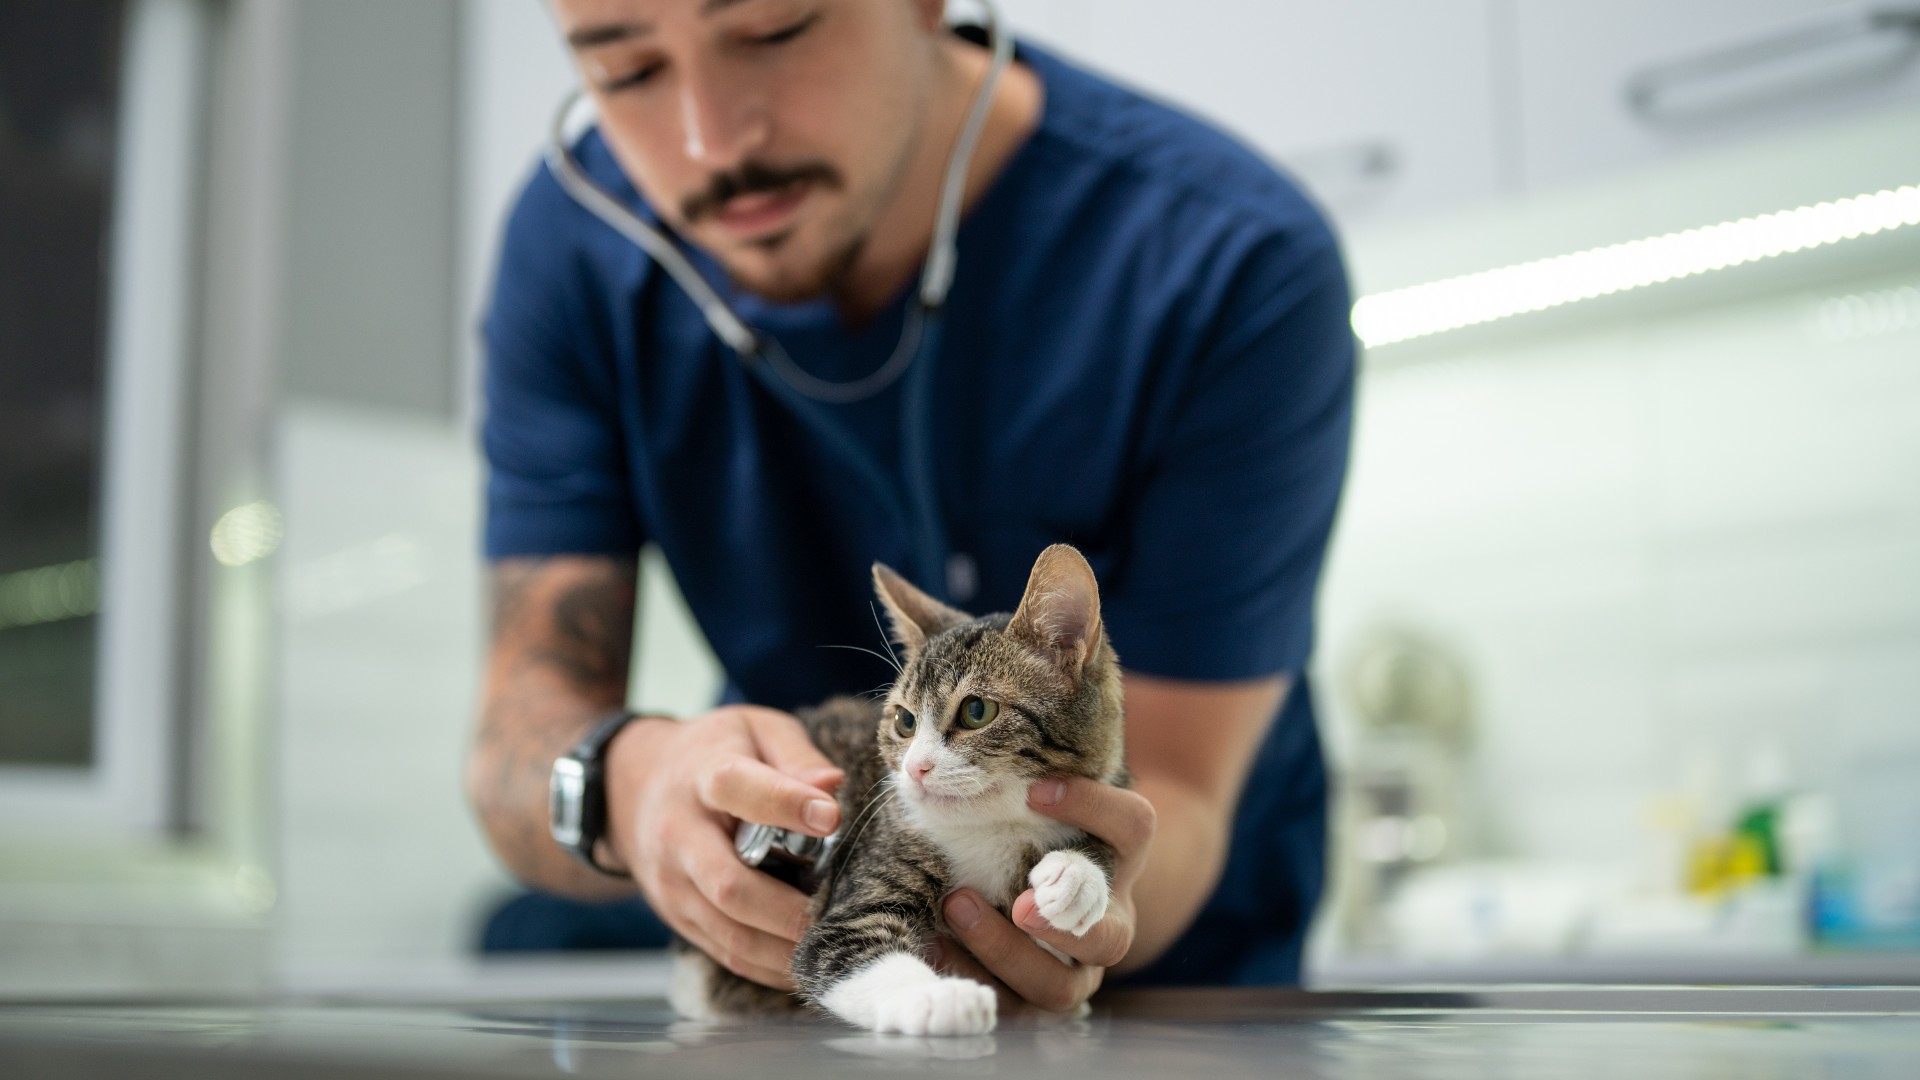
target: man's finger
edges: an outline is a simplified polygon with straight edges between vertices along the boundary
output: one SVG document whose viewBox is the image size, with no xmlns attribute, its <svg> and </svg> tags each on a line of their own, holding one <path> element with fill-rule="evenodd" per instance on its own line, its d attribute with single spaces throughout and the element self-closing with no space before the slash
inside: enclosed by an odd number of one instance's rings
<svg viewBox="0 0 1920 1080">
<path fill-rule="evenodd" d="M 998 979 L 956 941 L 937 937 L 929 961 L 940 974 L 967 978 L 993 988 L 998 998 L 999 1023 L 1004 1027 L 1020 1024 L 1045 1024 L 1074 1016 L 1074 1010 L 1048 1012 L 1023 999 Z"/>
<path fill-rule="evenodd" d="M 1029 889 L 1017 898 L 1011 909 L 1012 921 L 1028 933 L 1081 963 L 1104 968 L 1117 965 L 1124 957 L 1131 946 L 1134 931 L 1130 923 L 1119 911 L 1111 910 L 1080 937 L 1053 927 L 1037 912 L 1033 890 Z"/>
<path fill-rule="evenodd" d="M 1041 813 L 1080 828 L 1109 844 L 1123 858 L 1145 850 L 1151 842 L 1156 827 L 1156 816 L 1152 804 L 1139 793 L 1079 777 L 1045 779 L 1032 785 L 1029 791 L 1029 805 Z"/>
<path fill-rule="evenodd" d="M 832 832 L 839 822 L 838 804 L 820 789 L 785 775 L 766 763 L 742 755 L 723 758 L 698 780 L 698 795 L 704 805 L 740 820 L 769 825 L 823 837 Z"/>
<path fill-rule="evenodd" d="M 1024 1000 L 1048 1012 L 1064 1012 L 1079 1006 L 1098 986 L 1105 969 L 1089 966 L 1069 966 L 1041 948 L 1034 940 L 969 890 L 960 890 L 948 898 L 943 909 L 953 934 L 982 965 Z"/>
<path fill-rule="evenodd" d="M 691 943 L 723 967 L 756 983 L 787 991 L 794 989 L 791 971 L 792 943 L 732 920 L 709 902 L 688 882 L 676 905 L 677 912 L 687 925 L 674 927 Z"/>
<path fill-rule="evenodd" d="M 799 721 L 789 714 L 762 708 L 744 708 L 742 714 L 761 757 L 779 771 L 831 792 L 844 777 L 844 771 L 833 764 L 814 744 Z"/>
<path fill-rule="evenodd" d="M 774 877 L 741 862 L 730 843 L 690 845 L 682 854 L 682 866 L 700 894 L 726 917 L 789 942 L 797 942 L 809 925 L 808 896 Z"/>
</svg>

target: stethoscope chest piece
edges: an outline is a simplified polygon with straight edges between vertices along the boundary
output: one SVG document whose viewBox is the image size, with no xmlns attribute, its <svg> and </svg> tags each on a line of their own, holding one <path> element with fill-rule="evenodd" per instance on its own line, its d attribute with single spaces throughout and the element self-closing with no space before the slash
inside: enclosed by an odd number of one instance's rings
<svg viewBox="0 0 1920 1080">
<path fill-rule="evenodd" d="M 837 832 L 823 839 L 769 825 L 741 821 L 736 829 L 735 846 L 739 857 L 747 865 L 771 874 L 799 887 L 810 881 L 825 868 L 839 836 Z"/>
</svg>

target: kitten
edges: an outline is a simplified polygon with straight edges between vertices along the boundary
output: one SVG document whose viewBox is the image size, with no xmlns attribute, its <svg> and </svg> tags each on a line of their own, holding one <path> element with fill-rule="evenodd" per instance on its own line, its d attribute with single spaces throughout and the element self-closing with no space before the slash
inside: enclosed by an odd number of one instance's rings
<svg viewBox="0 0 1920 1080">
<path fill-rule="evenodd" d="M 1027 808 L 1028 786 L 1044 776 L 1079 776 L 1124 786 L 1122 685 L 1118 662 L 1101 625 L 1096 582 L 1086 560 L 1070 545 L 1053 545 L 1039 556 L 1017 611 L 975 618 L 930 598 L 883 565 L 874 564 L 874 584 L 904 653 L 901 672 L 883 704 L 841 697 L 799 714 L 817 745 L 848 774 L 839 791 L 844 836 L 812 880 L 814 921 L 793 955 L 798 997 L 759 987 L 684 947 L 677 958 L 673 998 L 682 1015 L 705 1017 L 793 1010 L 803 1002 L 868 1030 L 934 1035 L 982 1034 L 996 1025 L 995 990 L 970 979 L 940 976 L 920 957 L 943 925 L 939 904 L 954 888 L 972 888 L 1003 912 L 1031 885 L 1039 912 L 1051 925 L 1078 936 L 1101 920 L 1109 901 L 1114 855 L 1105 843 Z"/>
</svg>

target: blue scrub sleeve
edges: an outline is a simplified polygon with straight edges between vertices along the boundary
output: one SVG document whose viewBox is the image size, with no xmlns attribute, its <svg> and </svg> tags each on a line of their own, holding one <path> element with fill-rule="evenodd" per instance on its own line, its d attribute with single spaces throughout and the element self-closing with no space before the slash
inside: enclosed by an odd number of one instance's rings
<svg viewBox="0 0 1920 1080">
<path fill-rule="evenodd" d="M 486 497 L 485 552 L 489 558 L 555 554 L 634 554 L 646 537 L 632 493 L 622 431 L 607 305 L 623 292 L 598 279 L 581 245 L 581 228 L 565 216 L 579 212 L 543 173 L 529 184 L 508 223 L 490 308 L 484 323 L 486 411 L 482 437 L 489 468 Z"/>
<path fill-rule="evenodd" d="M 1351 427 L 1355 356 L 1346 275 L 1332 236 L 1320 232 L 1317 242 L 1263 244 L 1237 277 L 1221 334 L 1194 359 L 1170 424 L 1135 496 L 1123 580 L 1102 607 L 1123 666 L 1142 673 L 1193 680 L 1238 680 L 1302 670 L 1312 647 L 1315 595 L 1345 473 Z"/>
</svg>

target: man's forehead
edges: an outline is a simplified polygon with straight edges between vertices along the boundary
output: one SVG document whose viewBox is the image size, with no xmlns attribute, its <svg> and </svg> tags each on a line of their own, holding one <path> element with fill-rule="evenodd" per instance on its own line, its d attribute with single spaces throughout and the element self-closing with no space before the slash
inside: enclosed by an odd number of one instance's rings
<svg viewBox="0 0 1920 1080">
<path fill-rule="evenodd" d="M 578 49 L 651 34 L 660 18 L 687 14 L 711 16 L 732 8 L 754 3 L 759 0 L 551 0 L 558 22 L 570 45 Z"/>
</svg>

